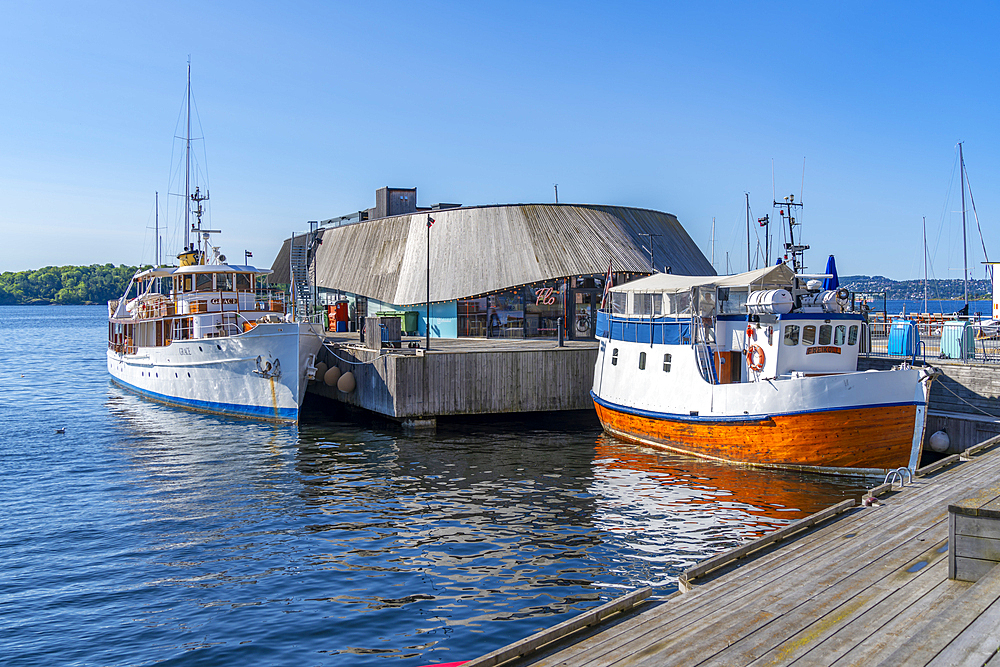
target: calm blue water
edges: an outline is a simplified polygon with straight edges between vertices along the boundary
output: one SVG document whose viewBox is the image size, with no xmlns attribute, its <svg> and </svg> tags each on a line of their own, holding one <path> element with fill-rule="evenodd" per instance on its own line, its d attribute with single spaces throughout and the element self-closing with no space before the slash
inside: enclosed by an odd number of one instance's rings
<svg viewBox="0 0 1000 667">
<path fill-rule="evenodd" d="M 924 312 L 952 314 L 964 307 L 964 301 L 944 300 L 934 300 L 928 299 L 926 311 L 922 299 L 920 300 L 886 300 L 886 312 L 890 315 L 899 314 L 905 311 L 907 314 Z M 974 315 L 978 313 L 987 319 L 992 317 L 992 301 L 969 301 L 969 314 Z M 872 310 L 882 310 L 882 300 L 876 300 L 872 305 Z"/>
<path fill-rule="evenodd" d="M 202 415 L 145 401 L 110 384 L 105 368 L 105 307 L 0 307 L 0 474 L 0 657 L 6 665 L 260 664 L 265 665 L 414 665 L 470 659 L 648 583 L 664 594 L 674 591 L 676 574 L 698 560 L 860 492 L 862 484 L 800 474 L 755 472 L 664 454 L 606 439 L 592 417 L 446 426 L 433 435 L 409 435 L 388 423 L 353 423 L 326 404 L 311 408 L 298 428 Z"/>
</svg>

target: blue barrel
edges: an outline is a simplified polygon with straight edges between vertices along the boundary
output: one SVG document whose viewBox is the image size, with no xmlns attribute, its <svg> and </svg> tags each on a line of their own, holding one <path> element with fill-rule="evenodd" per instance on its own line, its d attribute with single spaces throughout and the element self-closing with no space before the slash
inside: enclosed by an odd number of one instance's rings
<svg viewBox="0 0 1000 667">
<path fill-rule="evenodd" d="M 940 346 L 942 357 L 952 359 L 964 359 L 975 358 L 975 335 L 973 329 L 968 321 L 959 320 L 945 322 L 942 329 Z"/>
<path fill-rule="evenodd" d="M 905 320 L 897 319 L 892 321 L 889 333 L 887 353 L 892 356 L 914 356 L 919 344 L 919 332 L 912 322 Z"/>
</svg>

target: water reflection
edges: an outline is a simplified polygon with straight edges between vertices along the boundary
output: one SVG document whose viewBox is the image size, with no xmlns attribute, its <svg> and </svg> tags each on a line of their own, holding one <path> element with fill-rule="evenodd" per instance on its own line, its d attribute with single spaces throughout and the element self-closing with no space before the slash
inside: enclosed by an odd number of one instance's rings
<svg viewBox="0 0 1000 667">
<path fill-rule="evenodd" d="M 589 489 L 601 499 L 595 517 L 595 526 L 604 533 L 612 549 L 648 563 L 648 575 L 641 583 L 656 586 L 671 586 L 680 572 L 705 558 L 753 539 L 844 499 L 861 495 L 865 488 L 862 480 L 834 480 L 829 477 L 786 471 L 765 471 L 739 467 L 620 442 L 603 434 L 598 440 L 594 462 L 595 480 Z"/>
<path fill-rule="evenodd" d="M 198 649 L 209 659 L 256 656 L 246 646 L 294 661 L 314 662 L 318 655 L 352 654 L 352 663 L 391 657 L 413 664 L 471 658 L 619 595 L 620 589 L 650 584 L 672 592 L 678 573 L 692 563 L 839 500 L 859 489 L 815 476 L 746 470 L 638 447 L 603 436 L 591 419 L 548 420 L 542 429 L 534 419 L 444 427 L 435 434 L 409 434 L 388 425 L 341 422 L 314 412 L 298 427 L 229 419 L 158 405 L 112 387 L 106 404 L 116 435 L 109 447 L 120 459 L 113 499 L 120 509 L 124 559 L 135 566 L 129 623 L 164 657 Z"/>
</svg>

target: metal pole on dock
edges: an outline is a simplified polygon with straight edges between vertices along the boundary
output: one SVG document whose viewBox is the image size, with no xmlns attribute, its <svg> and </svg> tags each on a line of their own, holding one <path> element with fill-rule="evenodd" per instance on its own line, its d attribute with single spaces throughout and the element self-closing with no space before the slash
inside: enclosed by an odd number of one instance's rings
<svg viewBox="0 0 1000 667">
<path fill-rule="evenodd" d="M 426 293 L 425 316 L 425 350 L 430 350 L 430 319 L 429 315 L 430 293 L 430 230 L 435 221 L 428 213 L 427 220 L 427 255 L 426 278 Z"/>
</svg>

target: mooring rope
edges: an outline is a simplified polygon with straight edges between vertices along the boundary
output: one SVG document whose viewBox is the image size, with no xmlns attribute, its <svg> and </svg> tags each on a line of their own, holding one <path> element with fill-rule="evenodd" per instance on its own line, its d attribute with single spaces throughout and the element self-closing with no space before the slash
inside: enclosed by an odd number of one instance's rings
<svg viewBox="0 0 1000 667">
<path fill-rule="evenodd" d="M 937 383 L 961 401 L 976 410 L 983 413 L 985 415 L 995 419 L 1000 419 L 1000 416 L 992 414 L 975 405 L 958 395 L 957 393 L 942 382 Z"/>
</svg>

